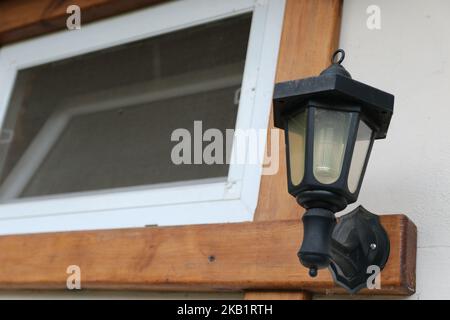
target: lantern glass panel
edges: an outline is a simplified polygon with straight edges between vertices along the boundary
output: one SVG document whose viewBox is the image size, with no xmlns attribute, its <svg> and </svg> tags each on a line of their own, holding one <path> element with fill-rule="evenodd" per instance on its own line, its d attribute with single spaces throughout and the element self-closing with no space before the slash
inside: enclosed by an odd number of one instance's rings
<svg viewBox="0 0 450 320">
<path fill-rule="evenodd" d="M 302 180 L 304 175 L 305 159 L 305 148 L 306 126 L 307 121 L 306 118 L 306 110 L 293 116 L 288 119 L 288 134 L 289 152 L 290 174 L 291 183 L 294 185 L 298 185 Z"/>
<path fill-rule="evenodd" d="M 365 122 L 361 120 L 359 124 L 355 145 L 352 157 L 348 179 L 348 187 L 350 192 L 354 193 L 357 189 L 366 160 L 370 145 L 373 133 L 372 131 Z"/>
<path fill-rule="evenodd" d="M 324 109 L 316 109 L 314 117 L 314 142 L 313 165 L 313 172 L 315 177 L 320 183 L 329 184 L 336 182 L 341 174 L 344 156 L 349 136 L 351 117 L 351 113 Z"/>
</svg>

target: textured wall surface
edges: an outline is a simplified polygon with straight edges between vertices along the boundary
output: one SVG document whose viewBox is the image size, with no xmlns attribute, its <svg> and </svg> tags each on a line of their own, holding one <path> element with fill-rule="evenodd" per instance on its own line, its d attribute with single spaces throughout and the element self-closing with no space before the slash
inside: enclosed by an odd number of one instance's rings
<svg viewBox="0 0 450 320">
<path fill-rule="evenodd" d="M 444 0 L 344 0 L 344 6 L 340 45 L 347 53 L 344 65 L 354 78 L 394 94 L 396 99 L 394 114 L 386 140 L 380 140 L 375 143 L 358 202 L 374 213 L 405 213 L 416 223 L 418 230 L 417 292 L 411 299 L 450 299 L 450 18 L 450 1 Z M 381 10 L 381 30 L 369 30 L 365 24 L 369 15 L 365 12 L 369 5 L 378 5 Z"/>
</svg>

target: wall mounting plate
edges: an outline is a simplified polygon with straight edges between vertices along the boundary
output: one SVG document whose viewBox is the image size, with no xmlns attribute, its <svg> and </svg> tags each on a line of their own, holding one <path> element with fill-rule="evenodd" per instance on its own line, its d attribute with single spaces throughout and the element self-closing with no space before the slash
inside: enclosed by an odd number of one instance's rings
<svg viewBox="0 0 450 320">
<path fill-rule="evenodd" d="M 359 206 L 354 210 L 340 218 L 333 231 L 331 245 L 331 262 L 329 268 L 336 283 L 337 283 L 351 293 L 355 293 L 361 289 L 366 288 L 369 277 L 373 276 L 376 271 L 381 271 L 384 267 L 388 259 L 390 250 L 390 244 L 389 239 L 385 230 L 381 224 L 378 216 Z"/>
</svg>

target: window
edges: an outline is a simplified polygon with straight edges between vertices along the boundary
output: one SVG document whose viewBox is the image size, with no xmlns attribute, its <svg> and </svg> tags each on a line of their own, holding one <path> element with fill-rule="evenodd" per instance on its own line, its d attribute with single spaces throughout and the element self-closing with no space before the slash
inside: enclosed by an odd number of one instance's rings
<svg viewBox="0 0 450 320">
<path fill-rule="evenodd" d="M 194 0 L 174 2 L 84 26 L 80 31 L 65 31 L 1 48 L 0 53 L 0 114 L 2 118 L 2 134 L 0 144 L 0 233 L 88 229 L 237 221 L 251 220 L 257 200 L 261 167 L 255 164 L 207 164 L 177 165 L 171 159 L 171 153 L 177 142 L 171 139 L 174 131 L 180 128 L 186 129 L 194 140 L 209 128 L 219 129 L 226 138 L 226 129 L 267 128 L 269 111 L 284 4 L 280 1 L 209 1 Z M 232 150 L 233 139 L 227 139 L 223 151 Z M 200 142 L 203 147 L 209 142 Z"/>
<path fill-rule="evenodd" d="M 171 158 L 171 133 L 178 128 L 189 128 L 193 137 L 195 120 L 202 120 L 203 130 L 218 128 L 225 133 L 225 128 L 234 128 L 237 114 L 236 93 L 241 85 L 251 21 L 251 14 L 243 15 L 205 24 L 127 44 L 18 71 L 15 88 L 9 104 L 3 130 L 12 133 L 10 142 L 2 145 L 4 158 L 2 163 L 0 197 L 5 201 L 19 198 L 126 187 L 211 178 L 226 178 L 229 167 L 225 164 L 175 165 Z"/>
</svg>

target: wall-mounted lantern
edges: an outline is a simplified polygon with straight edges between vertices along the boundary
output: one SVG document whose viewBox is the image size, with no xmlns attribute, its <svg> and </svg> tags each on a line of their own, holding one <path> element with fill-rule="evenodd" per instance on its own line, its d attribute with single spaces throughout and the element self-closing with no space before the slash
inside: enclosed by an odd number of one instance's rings
<svg viewBox="0 0 450 320">
<path fill-rule="evenodd" d="M 383 268 L 389 255 L 389 240 L 377 216 L 360 207 L 340 219 L 336 225 L 335 214 L 357 200 L 363 178 L 374 140 L 385 138 L 393 110 L 394 96 L 390 94 L 354 80 L 341 64 L 346 54 L 340 49 L 333 54 L 331 65 L 318 76 L 276 84 L 274 94 L 274 116 L 275 126 L 285 130 L 286 152 L 288 172 L 288 190 L 307 211 L 303 216 L 304 232 L 303 242 L 298 255 L 301 263 L 309 269 L 309 274 L 313 277 L 317 275 L 318 269 L 329 267 L 337 283 L 354 292 L 366 286 L 366 281 L 371 274 L 367 269 L 372 265 Z"/>
</svg>

